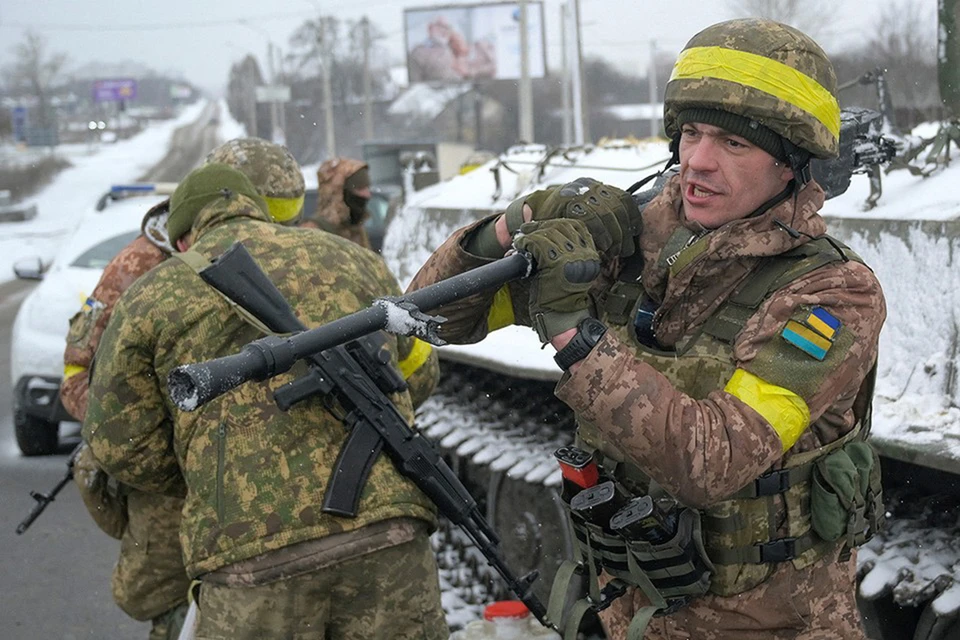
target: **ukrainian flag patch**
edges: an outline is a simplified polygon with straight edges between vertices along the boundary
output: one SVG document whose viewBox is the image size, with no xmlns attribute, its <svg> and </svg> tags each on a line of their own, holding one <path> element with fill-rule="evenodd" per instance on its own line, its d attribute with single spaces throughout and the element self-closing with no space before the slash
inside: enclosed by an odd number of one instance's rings
<svg viewBox="0 0 960 640">
<path fill-rule="evenodd" d="M 822 361 L 826 356 L 841 327 L 840 321 L 821 307 L 816 307 L 809 314 L 803 322 L 795 320 L 789 320 L 781 333 L 782 337 L 789 343 L 811 356 Z"/>
</svg>

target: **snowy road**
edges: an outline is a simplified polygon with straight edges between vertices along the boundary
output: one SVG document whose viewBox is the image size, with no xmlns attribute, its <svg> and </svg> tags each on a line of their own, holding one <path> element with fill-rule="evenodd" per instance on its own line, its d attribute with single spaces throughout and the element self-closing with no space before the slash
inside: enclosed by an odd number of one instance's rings
<svg viewBox="0 0 960 640">
<path fill-rule="evenodd" d="M 32 640 L 39 638 L 62 640 L 98 639 L 141 640 L 149 631 L 148 627 L 125 616 L 114 604 L 110 590 L 110 577 L 120 543 L 104 535 L 88 516 L 75 487 L 68 483 L 57 499 L 23 535 L 15 535 L 16 525 L 28 514 L 34 503 L 29 491 L 48 492 L 64 475 L 68 454 L 78 440 L 77 425 L 65 425 L 63 445 L 57 455 L 39 458 L 22 458 L 14 440 L 10 404 L 10 330 L 17 308 L 34 283 L 15 281 L 0 285 L 0 389 L 4 390 L 0 395 L 0 523 L 0 581 L 4 594 L 0 608 L 0 636 L 6 640 Z"/>
</svg>

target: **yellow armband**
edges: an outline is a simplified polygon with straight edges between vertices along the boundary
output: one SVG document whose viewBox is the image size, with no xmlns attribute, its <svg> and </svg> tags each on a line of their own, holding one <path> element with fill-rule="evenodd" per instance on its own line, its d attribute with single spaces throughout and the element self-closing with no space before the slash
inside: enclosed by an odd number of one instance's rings
<svg viewBox="0 0 960 640">
<path fill-rule="evenodd" d="M 762 379 L 742 369 L 737 369 L 723 390 L 737 398 L 762 416 L 778 434 L 781 440 L 784 452 L 791 448 L 809 425 L 810 411 L 805 401 L 799 396 L 788 389 L 768 383 Z"/>
</svg>

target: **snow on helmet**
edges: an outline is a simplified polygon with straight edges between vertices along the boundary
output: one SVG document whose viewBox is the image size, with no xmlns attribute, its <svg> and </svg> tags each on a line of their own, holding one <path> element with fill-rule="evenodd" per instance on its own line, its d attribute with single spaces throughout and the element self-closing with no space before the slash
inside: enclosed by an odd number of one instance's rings
<svg viewBox="0 0 960 640">
<path fill-rule="evenodd" d="M 830 59 L 814 40 L 792 27 L 766 19 L 751 18 L 731 20 L 708 27 L 693 37 L 679 55 L 666 88 L 664 107 L 664 127 L 668 136 L 673 137 L 679 133 L 678 114 L 689 109 L 711 109 L 729 112 L 755 122 L 816 157 L 835 157 L 839 150 L 840 110 L 836 95 L 836 76 Z"/>
</svg>

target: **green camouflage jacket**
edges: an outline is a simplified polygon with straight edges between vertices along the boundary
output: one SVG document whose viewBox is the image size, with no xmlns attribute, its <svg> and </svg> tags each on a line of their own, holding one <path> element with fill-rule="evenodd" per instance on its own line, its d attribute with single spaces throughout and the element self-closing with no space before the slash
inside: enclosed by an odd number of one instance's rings
<svg viewBox="0 0 960 640">
<path fill-rule="evenodd" d="M 188 575 L 195 576 L 256 555 L 396 517 L 411 517 L 435 524 L 434 506 L 411 482 L 402 477 L 385 455 L 374 465 L 354 520 L 322 514 L 320 506 L 331 471 L 347 431 L 319 399 L 306 400 L 284 414 L 274 403 L 271 392 L 306 371 L 301 362 L 291 372 L 262 383 L 249 382 L 191 413 L 181 412 L 170 401 L 165 382 L 172 367 L 238 352 L 245 344 L 262 336 L 243 320 L 184 263 L 169 259 L 138 280 L 120 298 L 101 342 L 91 384 L 83 435 L 103 469 L 120 481 L 144 491 L 186 496 L 181 533 Z M 366 307 L 378 296 L 399 294 L 399 287 L 380 257 L 333 235 L 272 224 L 244 195 L 209 204 L 194 221 L 194 250 L 211 259 L 241 240 L 307 326 L 317 326 Z M 414 413 L 409 392 L 393 396 L 398 409 L 411 421 Z M 402 338 L 400 351 L 411 352 L 413 340 Z M 391 338 L 389 345 L 396 365 L 398 341 Z"/>
</svg>

